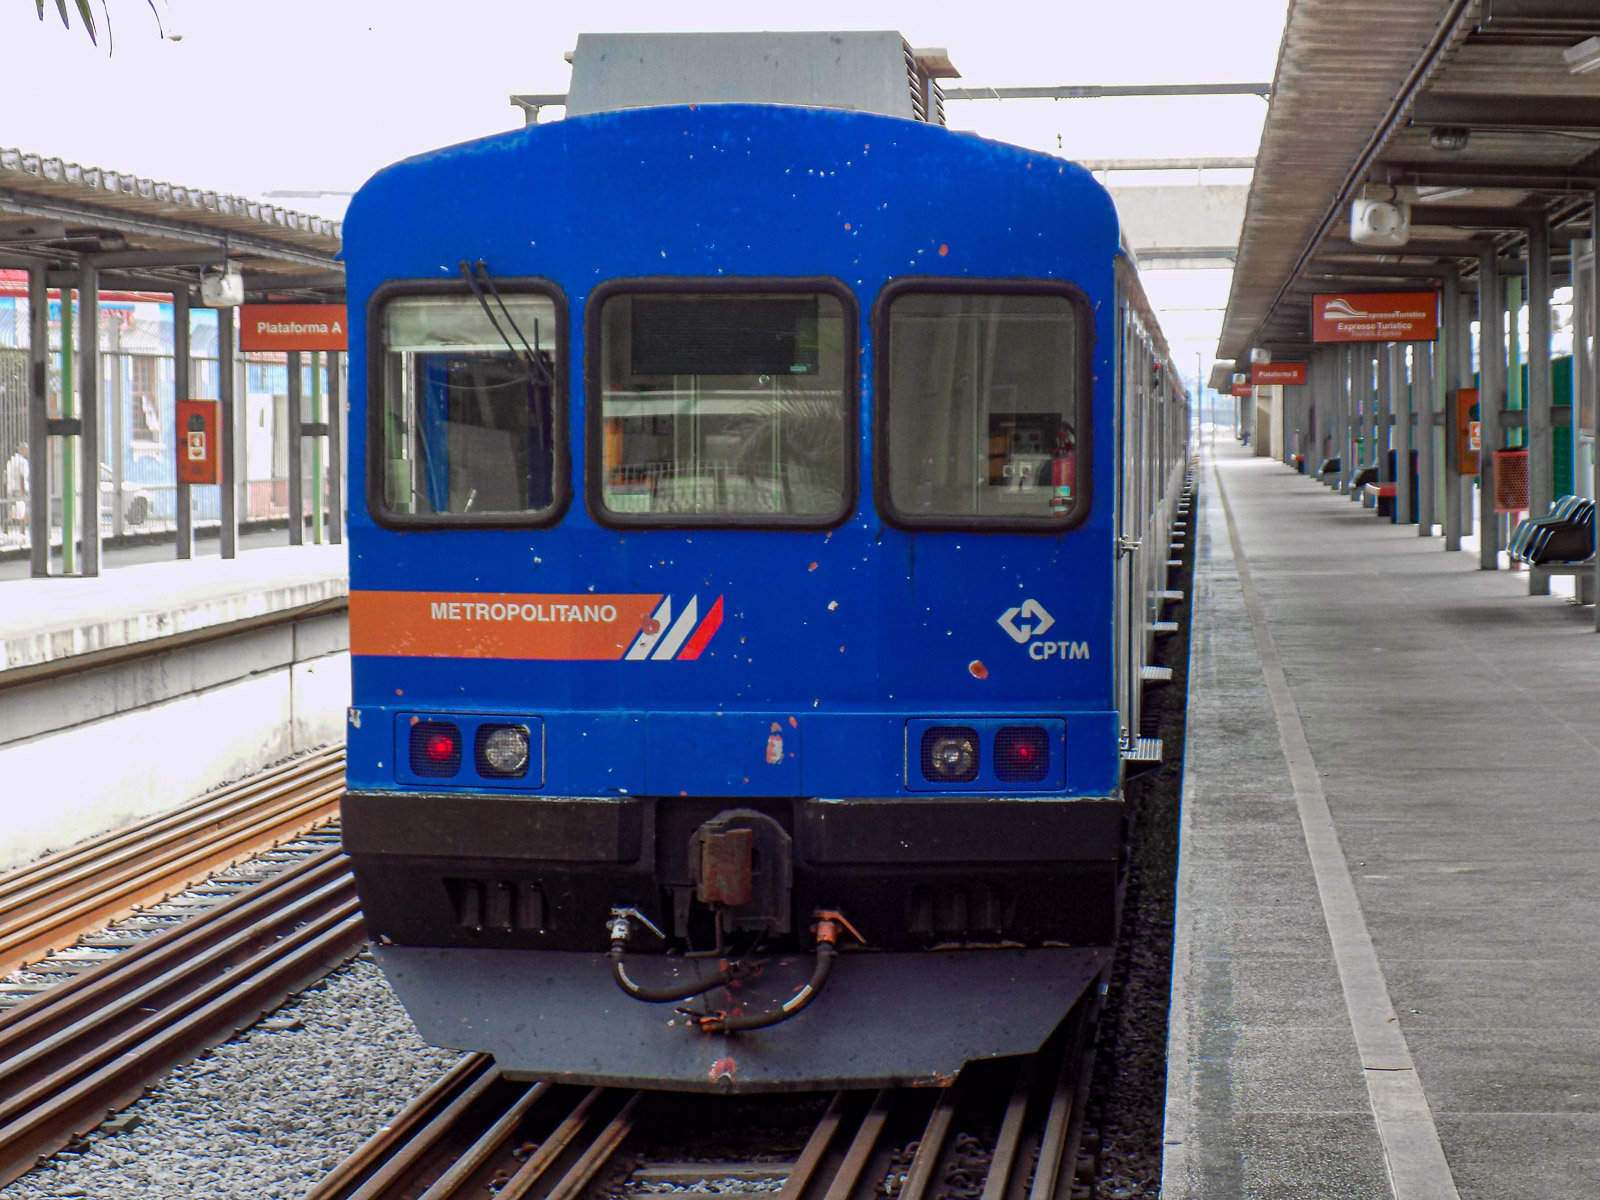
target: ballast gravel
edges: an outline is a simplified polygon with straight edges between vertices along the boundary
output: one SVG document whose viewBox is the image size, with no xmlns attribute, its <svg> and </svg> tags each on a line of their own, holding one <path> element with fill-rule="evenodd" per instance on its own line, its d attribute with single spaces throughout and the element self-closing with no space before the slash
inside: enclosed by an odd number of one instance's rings
<svg viewBox="0 0 1600 1200">
<path fill-rule="evenodd" d="M 130 1200 L 295 1200 L 461 1057 L 424 1044 L 373 960 L 364 952 L 353 961 L 284 1004 L 265 1021 L 177 1069 L 112 1121 L 121 1131 L 100 1127 L 1 1191 L 0 1200 Z"/>
</svg>

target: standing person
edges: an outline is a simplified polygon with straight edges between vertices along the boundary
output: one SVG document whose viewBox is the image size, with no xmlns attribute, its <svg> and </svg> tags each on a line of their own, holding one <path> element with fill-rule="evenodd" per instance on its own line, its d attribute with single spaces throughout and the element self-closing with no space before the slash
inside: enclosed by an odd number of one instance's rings
<svg viewBox="0 0 1600 1200">
<path fill-rule="evenodd" d="M 6 526 L 25 530 L 27 523 L 27 508 L 30 485 L 30 468 L 27 442 L 21 442 L 5 464 L 3 481 L 4 486 L 3 493 L 4 499 L 0 501 L 0 516 L 4 517 Z"/>
</svg>

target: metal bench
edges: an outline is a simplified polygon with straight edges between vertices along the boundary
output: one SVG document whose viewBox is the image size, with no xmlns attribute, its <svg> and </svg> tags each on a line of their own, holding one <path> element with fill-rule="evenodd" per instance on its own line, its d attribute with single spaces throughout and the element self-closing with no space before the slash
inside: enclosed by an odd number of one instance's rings
<svg viewBox="0 0 1600 1200">
<path fill-rule="evenodd" d="M 1508 557 L 1529 566 L 1529 595 L 1550 595 L 1550 577 L 1569 574 L 1575 578 L 1575 597 L 1579 603 L 1594 604 L 1594 503 L 1581 497 L 1564 496 L 1556 500 L 1546 515 L 1521 522 L 1507 541 Z"/>
<path fill-rule="evenodd" d="M 1575 598 L 1578 604 L 1595 604 L 1595 564 L 1593 558 L 1580 562 L 1530 564 L 1529 569 L 1529 595 L 1550 595 L 1550 577 L 1558 575 L 1569 575 L 1575 577 Z"/>
<path fill-rule="evenodd" d="M 1376 515 L 1381 517 L 1388 516 L 1392 517 L 1395 499 L 1398 491 L 1398 485 L 1394 483 L 1367 483 L 1362 489 L 1362 502 L 1364 507 L 1376 508 Z"/>
</svg>

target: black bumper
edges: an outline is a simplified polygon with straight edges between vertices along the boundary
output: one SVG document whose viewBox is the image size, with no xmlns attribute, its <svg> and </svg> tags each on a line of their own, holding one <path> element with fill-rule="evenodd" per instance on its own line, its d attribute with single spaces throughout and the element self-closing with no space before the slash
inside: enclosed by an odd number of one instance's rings
<svg viewBox="0 0 1600 1200">
<path fill-rule="evenodd" d="M 907 951 L 976 944 L 1109 946 L 1113 939 L 1126 809 L 1116 799 L 921 798 L 745 801 L 688 797 L 575 798 L 351 792 L 343 800 L 343 835 L 372 935 L 399 945 L 603 952 L 606 916 L 613 907 L 636 907 L 671 928 L 672 893 L 692 884 L 688 844 L 695 829 L 729 807 L 757 808 L 781 824 L 793 841 L 793 910 L 798 921 L 816 909 L 839 909 L 852 918 L 876 950 Z"/>
</svg>

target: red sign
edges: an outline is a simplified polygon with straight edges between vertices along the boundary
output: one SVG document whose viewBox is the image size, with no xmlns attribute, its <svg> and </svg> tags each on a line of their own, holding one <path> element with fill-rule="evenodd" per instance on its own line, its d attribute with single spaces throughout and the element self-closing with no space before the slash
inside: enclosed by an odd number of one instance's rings
<svg viewBox="0 0 1600 1200">
<path fill-rule="evenodd" d="M 1433 292 L 1415 293 L 1318 294 L 1313 297 L 1312 314 L 1313 340 L 1318 343 L 1351 342 L 1433 341 L 1438 335 L 1438 294 Z"/>
<path fill-rule="evenodd" d="M 338 351 L 347 349 L 347 318 L 345 305 L 297 304 L 271 304 L 267 305 L 241 305 L 239 346 L 242 351 Z"/>
<path fill-rule="evenodd" d="M 1248 398 L 1253 394 L 1252 389 L 1252 384 L 1246 382 L 1232 384 L 1231 393 L 1234 397 Z"/>
<path fill-rule="evenodd" d="M 1303 363 L 1286 363 L 1252 364 L 1251 371 L 1252 383 L 1256 385 L 1304 385 L 1307 381 L 1307 365 Z"/>
<path fill-rule="evenodd" d="M 208 485 L 221 483 L 220 426 L 220 402 L 213 400 L 194 400 L 178 399 L 176 403 L 176 473 L 178 483 L 193 485 Z"/>
</svg>

